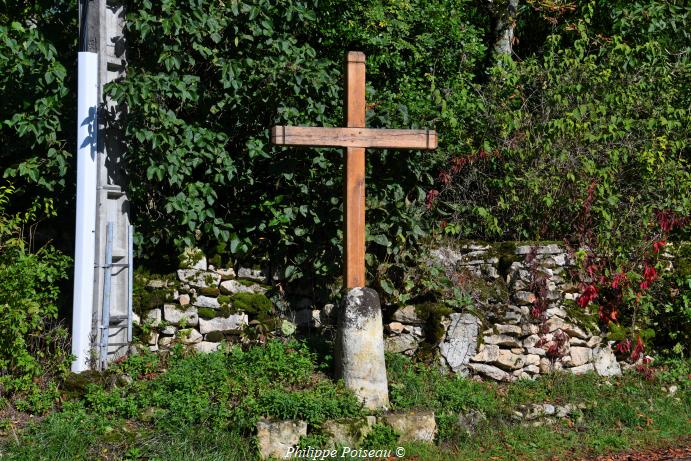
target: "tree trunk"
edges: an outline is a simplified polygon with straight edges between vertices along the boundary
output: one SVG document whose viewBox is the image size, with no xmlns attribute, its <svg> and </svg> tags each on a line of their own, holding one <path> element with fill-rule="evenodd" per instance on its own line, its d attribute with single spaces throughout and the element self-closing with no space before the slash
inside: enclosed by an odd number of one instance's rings
<svg viewBox="0 0 691 461">
<path fill-rule="evenodd" d="M 501 59 L 505 55 L 511 56 L 512 52 L 512 47 L 514 39 L 514 30 L 519 0 L 508 0 L 497 6 L 495 34 L 496 39 L 493 49 L 497 59 Z"/>
</svg>

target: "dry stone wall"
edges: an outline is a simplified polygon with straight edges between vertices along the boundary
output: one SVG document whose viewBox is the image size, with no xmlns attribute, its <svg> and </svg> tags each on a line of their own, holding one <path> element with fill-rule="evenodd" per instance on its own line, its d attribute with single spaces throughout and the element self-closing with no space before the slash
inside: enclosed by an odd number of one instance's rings
<svg viewBox="0 0 691 461">
<path fill-rule="evenodd" d="M 453 312 L 431 323 L 422 306 L 411 305 L 384 309 L 385 348 L 389 352 L 411 355 L 432 353 L 444 369 L 463 376 L 471 375 L 501 381 L 532 378 L 539 374 L 562 370 L 577 374 L 593 371 L 605 376 L 617 375 L 621 371 L 610 346 L 602 337 L 595 316 L 577 306 L 579 287 L 571 277 L 575 261 L 560 244 L 496 244 L 468 243 L 454 247 L 439 248 L 432 252 L 430 263 L 443 267 L 449 277 L 473 298 L 473 307 L 463 312 Z M 147 291 L 166 290 L 165 301 L 142 313 L 141 322 L 149 333 L 146 339 L 151 350 L 166 349 L 179 342 L 204 352 L 216 350 L 222 341 L 239 342 L 251 321 L 258 319 L 264 324 L 272 306 L 267 294 L 267 275 L 262 271 L 243 268 L 217 268 L 209 264 L 203 254 L 191 250 L 174 280 L 147 280 Z M 321 334 L 329 328 L 333 332 L 336 315 L 333 303 L 316 306 L 311 300 L 302 296 L 299 303 L 271 325 L 286 334 L 296 331 Z"/>
<path fill-rule="evenodd" d="M 620 368 L 610 347 L 602 338 L 595 316 L 578 306 L 579 287 L 570 276 L 575 264 L 566 249 L 555 243 L 538 245 L 505 243 L 493 245 L 470 243 L 455 248 L 445 247 L 432 252 L 432 263 L 441 265 L 451 279 L 457 281 L 473 298 L 474 307 L 466 312 L 453 313 L 441 321 L 445 332 L 438 346 L 439 358 L 442 366 L 460 375 L 477 375 L 500 381 L 514 381 L 561 369 L 577 374 L 593 371 L 606 376 L 620 374 Z M 428 335 L 421 326 L 419 307 L 406 306 L 394 312 L 386 329 L 389 333 L 387 344 L 388 351 L 414 354 Z"/>
</svg>

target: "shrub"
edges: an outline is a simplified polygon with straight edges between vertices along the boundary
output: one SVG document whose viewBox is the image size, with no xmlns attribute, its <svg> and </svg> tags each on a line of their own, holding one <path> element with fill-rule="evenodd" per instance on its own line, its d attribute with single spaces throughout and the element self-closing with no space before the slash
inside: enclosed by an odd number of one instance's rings
<svg viewBox="0 0 691 461">
<path fill-rule="evenodd" d="M 689 165 L 685 154 L 691 133 L 685 120 L 688 116 L 688 98 L 682 89 L 691 74 L 688 62 L 671 50 L 666 51 L 655 41 L 631 45 L 625 36 L 617 35 L 604 40 L 583 22 L 570 49 L 566 45 L 567 39 L 555 34 L 548 38 L 544 54 L 531 57 L 520 63 L 508 62 L 492 69 L 489 82 L 482 90 L 487 102 L 478 115 L 486 125 L 484 142 L 463 156 L 451 157 L 437 179 L 441 193 L 434 206 L 446 222 L 443 232 L 470 237 L 493 239 L 568 239 L 578 241 L 583 232 L 608 249 L 625 252 L 643 239 L 656 210 L 671 210 L 687 216 L 691 210 L 685 193 L 691 185 Z M 586 202 L 590 213 L 587 222 L 581 220 Z"/>
<path fill-rule="evenodd" d="M 666 356 L 689 359 L 690 353 L 689 348 L 691 344 L 691 243 L 685 241 L 669 251 L 675 257 L 672 271 L 661 270 L 660 281 L 652 287 L 650 296 L 653 301 L 650 306 L 650 310 L 646 314 L 643 325 L 654 330 L 655 334 L 651 341 L 652 348 Z"/>
<path fill-rule="evenodd" d="M 173 348 L 171 355 L 164 359 L 149 353 L 128 358 L 112 367 L 111 373 L 129 373 L 135 381 L 124 387 L 110 389 L 94 384 L 88 385 L 84 400 L 89 410 L 113 418 L 137 418 L 143 423 L 156 425 L 159 430 L 171 434 L 183 427 L 198 425 L 220 428 L 228 427 L 243 433 L 251 433 L 260 417 L 301 418 L 317 425 L 325 419 L 361 415 L 362 407 L 353 393 L 345 388 L 342 383 L 335 384 L 324 376 L 317 373 L 320 367 L 316 361 L 316 355 L 310 352 L 303 343 L 295 341 L 269 341 L 263 346 L 255 346 L 245 351 L 236 346 L 228 350 L 205 354 L 190 354 L 180 347 Z"/>
<path fill-rule="evenodd" d="M 129 108 L 124 134 L 129 147 L 125 165 L 131 177 L 128 193 L 132 201 L 140 245 L 149 255 L 178 252 L 187 246 L 198 246 L 244 258 L 271 258 L 274 267 L 291 280 L 303 275 L 331 282 L 341 260 L 342 153 L 337 149 L 301 150 L 269 147 L 269 127 L 273 124 L 340 125 L 342 116 L 342 56 L 344 45 L 368 53 L 368 99 L 374 110 L 367 113 L 370 127 L 429 127 L 440 118 L 436 107 L 455 91 L 469 99 L 473 97 L 463 88 L 483 54 L 482 33 L 471 1 L 459 0 L 401 2 L 388 8 L 376 2 L 331 1 L 319 4 L 292 0 L 277 3 L 255 1 L 189 5 L 183 2 L 134 2 L 126 21 L 130 50 L 128 76 L 108 89 L 109 95 Z M 368 268 L 376 268 L 375 255 L 397 258 L 403 246 L 411 250 L 424 231 L 420 212 L 436 157 L 425 154 L 382 151 L 368 157 Z M 439 123 L 460 125 L 447 111 Z"/>
<path fill-rule="evenodd" d="M 660 280 L 657 276 L 664 264 L 655 265 L 654 245 L 664 245 L 664 240 L 678 241 L 690 236 L 687 230 L 670 228 L 690 220 L 691 166 L 688 161 L 689 129 L 689 97 L 686 88 L 691 77 L 688 42 L 688 7 L 652 0 L 610 4 L 595 2 L 575 16 L 568 17 L 546 37 L 543 47 L 520 62 L 506 60 L 490 69 L 487 82 L 480 90 L 485 97 L 478 118 L 485 127 L 474 151 L 450 158 L 436 179 L 438 185 L 429 203 L 439 219 L 439 234 L 489 239 L 566 240 L 572 245 L 582 267 L 584 298 L 592 300 L 603 324 L 619 329 L 618 338 L 646 342 L 656 333 L 656 342 L 667 349 L 677 343 L 663 326 L 662 311 L 679 320 L 683 296 L 660 298 L 660 292 L 672 293 L 685 286 L 684 281 Z M 640 21 L 647 22 L 646 33 L 638 34 Z M 630 11 L 648 11 L 641 19 Z M 628 277 L 628 287 L 614 278 Z M 640 346 L 632 358 L 640 356 Z M 676 12 L 667 18 L 666 11 Z"/>
<path fill-rule="evenodd" d="M 387 449 L 392 449 L 398 444 L 399 435 L 389 426 L 382 424 L 376 424 L 372 426 L 371 430 L 363 440 L 362 447 L 366 449 L 372 449 L 376 450 Z"/>
<path fill-rule="evenodd" d="M 51 201 L 37 202 L 24 213 L 12 215 L 6 213 L 6 206 L 16 190 L 11 186 L 1 186 L 0 194 L 0 329 L 3 333 L 0 339 L 0 384 L 11 394 L 15 392 L 27 392 L 35 394 L 38 390 L 37 382 L 48 383 L 51 378 L 66 372 L 69 364 L 68 344 L 66 331 L 55 324 L 58 312 L 58 282 L 66 277 L 69 259 L 48 245 L 31 252 L 31 228 L 40 213 L 51 215 L 53 210 Z"/>
<path fill-rule="evenodd" d="M 57 238 L 73 232 L 74 224 L 73 220 L 75 169 L 71 166 L 72 156 L 76 149 L 76 132 L 74 128 L 76 113 L 76 52 L 77 4 L 68 0 L 57 0 L 51 4 L 0 0 L 0 108 L 0 177 L 11 180 L 18 190 L 6 208 L 9 213 L 22 212 L 30 208 L 35 200 L 51 199 L 58 214 L 50 217 L 51 224 L 42 227 L 36 237 L 42 243 L 55 239 L 55 245 L 62 250 L 70 249 L 69 240 Z"/>
</svg>

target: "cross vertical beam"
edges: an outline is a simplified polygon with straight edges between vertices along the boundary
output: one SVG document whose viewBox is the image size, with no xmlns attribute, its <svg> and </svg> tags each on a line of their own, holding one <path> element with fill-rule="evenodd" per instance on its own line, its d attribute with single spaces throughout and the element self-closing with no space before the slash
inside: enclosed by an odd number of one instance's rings
<svg viewBox="0 0 691 461">
<path fill-rule="evenodd" d="M 344 275 L 344 288 L 365 287 L 365 147 L 346 147 L 344 161 L 344 250 L 345 254 Z M 352 128 L 365 128 L 365 55 L 361 52 L 347 52 L 346 57 L 345 68 L 345 126 Z"/>
<path fill-rule="evenodd" d="M 345 60 L 345 80 L 344 103 L 345 127 L 303 127 L 278 125 L 271 128 L 271 141 L 274 145 L 292 146 L 339 147 L 344 148 L 344 263 L 343 284 L 346 289 L 365 287 L 365 152 L 366 148 L 432 150 L 437 149 L 437 134 L 434 130 L 424 129 L 409 130 L 399 129 L 367 129 L 365 122 L 366 105 L 365 90 L 365 55 L 361 52 L 347 52 Z"/>
</svg>

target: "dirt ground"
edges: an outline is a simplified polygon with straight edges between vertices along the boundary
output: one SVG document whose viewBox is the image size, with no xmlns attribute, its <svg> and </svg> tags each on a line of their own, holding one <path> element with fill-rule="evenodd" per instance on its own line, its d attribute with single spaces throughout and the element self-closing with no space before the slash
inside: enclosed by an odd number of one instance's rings
<svg viewBox="0 0 691 461">
<path fill-rule="evenodd" d="M 630 451 L 614 454 L 604 455 L 593 458 L 583 458 L 579 461 L 691 461 L 691 440 L 688 439 L 683 441 L 678 445 L 674 447 L 670 447 L 635 451 Z"/>
</svg>

